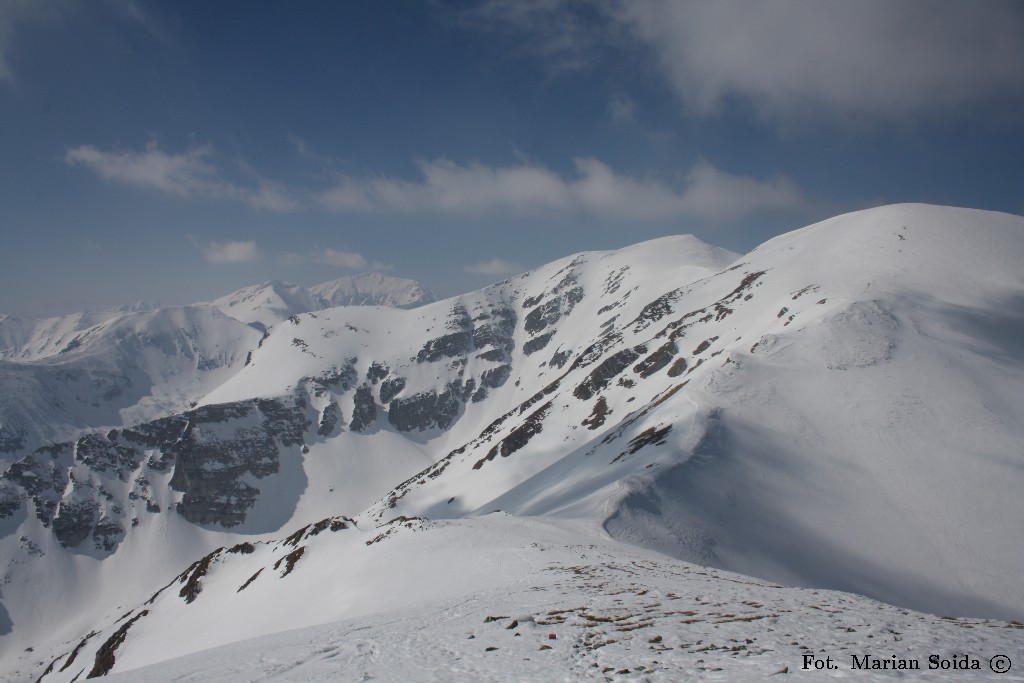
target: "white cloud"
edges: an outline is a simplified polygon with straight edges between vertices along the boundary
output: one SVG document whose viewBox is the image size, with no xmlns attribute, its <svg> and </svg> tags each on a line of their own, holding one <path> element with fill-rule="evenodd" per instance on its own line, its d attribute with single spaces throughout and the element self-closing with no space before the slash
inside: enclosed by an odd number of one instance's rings
<svg viewBox="0 0 1024 683">
<path fill-rule="evenodd" d="M 90 169 L 105 180 L 138 187 L 156 190 L 180 197 L 192 199 L 205 198 L 242 202 L 255 208 L 284 211 L 296 208 L 297 202 L 286 188 L 276 183 L 258 178 L 249 185 L 242 185 L 228 181 L 223 170 L 213 163 L 213 151 L 210 145 L 195 147 L 181 153 L 167 153 L 154 142 L 150 142 L 143 151 L 103 151 L 87 144 L 68 150 L 64 160 L 70 165 L 80 165 Z"/>
<path fill-rule="evenodd" d="M 705 161 L 696 165 L 687 175 L 688 184 L 682 199 L 687 204 L 687 212 L 714 220 L 728 220 L 763 211 L 782 210 L 799 210 L 806 207 L 806 202 L 799 187 L 786 176 L 780 175 L 769 180 L 758 180 L 750 177 L 734 175 L 722 171 Z"/>
<path fill-rule="evenodd" d="M 211 242 L 204 246 L 199 246 L 206 260 L 212 264 L 223 264 L 246 263 L 257 261 L 260 257 L 260 253 L 254 241 L 231 241 L 227 242 Z"/>
<path fill-rule="evenodd" d="M 521 272 L 525 270 L 520 264 L 503 260 L 499 258 L 492 258 L 492 259 L 480 262 L 476 264 L 463 266 L 463 270 L 467 273 L 489 275 L 497 275 L 515 273 Z"/>
<path fill-rule="evenodd" d="M 328 248 L 317 254 L 313 259 L 317 262 L 342 268 L 359 269 L 364 269 L 368 267 L 368 262 L 362 254 L 355 252 L 341 250 L 337 250 Z"/>
<path fill-rule="evenodd" d="M 310 253 L 310 259 L 314 262 L 347 269 L 381 271 L 391 270 L 394 266 L 375 260 L 371 261 L 358 252 L 328 248 Z"/>
<path fill-rule="evenodd" d="M 359 177 L 342 174 L 333 187 L 318 193 L 295 190 L 265 179 L 241 163 L 236 163 L 248 180 L 247 185 L 226 180 L 224 171 L 215 164 L 211 145 L 195 147 L 181 153 L 168 153 L 152 142 L 142 151 L 103 151 L 87 145 L 68 150 L 65 159 L 71 165 L 82 165 L 109 181 L 162 192 L 187 199 L 205 198 L 241 202 L 258 209 L 285 211 L 301 208 L 314 200 L 327 209 L 341 212 L 396 213 L 436 212 L 446 214 L 578 212 L 629 220 L 663 219 L 689 215 L 725 221 L 763 210 L 800 208 L 803 202 L 799 187 L 784 177 L 764 180 L 728 174 L 705 162 L 693 167 L 675 187 L 655 178 L 619 173 L 600 160 L 588 157 L 575 159 L 575 174 L 564 176 L 544 166 L 526 161 L 507 166 L 490 166 L 478 163 L 460 164 L 444 158 L 417 163 L 419 177 L 413 180 L 384 176 Z M 348 268 L 387 267 L 378 263 L 371 264 L 355 252 L 328 249 L 312 257 L 314 261 Z"/>
<path fill-rule="evenodd" d="M 1020 94 L 1024 80 L 1024 17 L 1019 4 L 994 0 L 980 4 L 958 0 L 780 0 L 770 3 L 735 0 L 664 2 L 639 0 L 621 5 L 619 15 L 641 41 L 653 47 L 677 92 L 690 107 L 701 112 L 713 112 L 730 97 L 742 96 L 771 117 L 797 117 L 809 109 L 816 113 L 866 114 L 893 117 L 922 113 L 931 108 L 963 105 L 1010 89 Z"/>
<path fill-rule="evenodd" d="M 149 143 L 143 152 L 122 151 L 104 152 L 94 147 L 85 145 L 69 150 L 64 158 L 69 165 L 84 165 L 106 180 L 142 187 L 155 189 L 179 196 L 210 196 L 225 192 L 224 183 L 217 176 L 216 171 L 206 160 L 210 153 L 210 146 L 197 147 L 180 154 L 169 154 L 159 149 L 156 143 Z"/>
<path fill-rule="evenodd" d="M 543 168 L 524 164 L 501 168 L 490 167 L 479 164 L 460 165 L 446 159 L 418 163 L 421 181 L 411 181 L 382 177 L 363 179 L 343 175 L 336 186 L 321 195 L 323 206 L 337 210 L 380 211 L 417 211 L 426 209 L 462 212 L 474 212 L 503 207 L 536 207 L 553 208 L 566 205 L 568 199 L 557 175 Z"/>
<path fill-rule="evenodd" d="M 488 0 L 474 15 L 477 27 L 515 35 L 523 51 L 546 58 L 557 72 L 567 64 L 592 67 L 608 58 L 607 47 L 650 54 L 688 111 L 712 116 L 731 100 L 751 105 L 767 118 L 781 122 L 807 119 L 836 120 L 859 117 L 889 120 L 976 105 L 996 96 L 1024 96 L 1024 5 L 1018 0 L 965 1 L 961 0 L 752 0 L 630 0 L 626 2 L 557 0 L 523 3 L 519 0 Z M 565 38 L 550 27 L 566 27 Z"/>
<path fill-rule="evenodd" d="M 593 158 L 575 159 L 576 175 L 566 178 L 542 166 L 527 163 L 506 167 L 492 167 L 479 164 L 460 165 L 445 159 L 419 163 L 420 179 L 415 181 L 382 177 L 363 179 L 343 175 L 336 186 L 321 195 L 322 205 L 338 211 L 414 213 L 424 211 L 473 214 L 490 211 L 542 212 L 547 211 L 580 211 L 596 215 L 635 220 L 674 218 L 688 215 L 720 220 L 733 219 L 762 210 L 799 209 L 804 203 L 800 190 L 793 182 L 783 177 L 766 180 L 728 174 L 705 162 L 698 164 L 686 176 L 680 187 L 672 187 L 659 180 L 618 173 L 605 163 Z"/>
</svg>

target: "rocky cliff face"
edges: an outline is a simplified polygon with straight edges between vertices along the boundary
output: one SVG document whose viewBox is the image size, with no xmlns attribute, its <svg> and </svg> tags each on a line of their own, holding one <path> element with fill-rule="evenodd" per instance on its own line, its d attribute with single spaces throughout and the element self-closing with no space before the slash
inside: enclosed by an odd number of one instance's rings
<svg viewBox="0 0 1024 683">
<path fill-rule="evenodd" d="M 150 480 L 172 471 L 169 488 L 180 494 L 174 510 L 192 523 L 230 528 L 245 521 L 246 513 L 260 496 L 260 489 L 250 481 L 264 479 L 278 472 L 282 451 L 299 451 L 312 422 L 302 401 L 255 399 L 247 402 L 201 407 L 182 414 L 103 434 L 88 434 L 74 441 L 41 448 L 11 466 L 0 479 L 0 519 L 14 516 L 24 504 L 65 548 L 78 548 L 90 537 L 96 550 L 108 553 L 114 550 L 129 528 L 138 525 L 140 515 L 161 513 Z"/>
</svg>

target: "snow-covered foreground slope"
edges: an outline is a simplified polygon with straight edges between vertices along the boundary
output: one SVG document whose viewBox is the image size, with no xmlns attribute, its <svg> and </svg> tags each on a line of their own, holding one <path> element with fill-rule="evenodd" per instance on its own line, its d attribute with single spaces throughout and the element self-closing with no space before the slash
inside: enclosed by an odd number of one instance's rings
<svg viewBox="0 0 1024 683">
<path fill-rule="evenodd" d="M 902 662 L 937 680 L 1023 680 L 1018 671 L 1002 677 L 989 667 L 995 656 L 1023 663 L 1022 626 L 989 620 L 943 618 L 899 609 L 850 594 L 791 588 L 684 563 L 611 540 L 591 526 L 494 514 L 458 521 L 401 520 L 382 529 L 361 530 L 348 519 L 333 518 L 298 531 L 286 541 L 235 547 L 209 555 L 140 606 L 83 641 L 66 643 L 66 651 L 50 662 L 38 662 L 52 671 L 42 680 L 66 681 L 112 670 L 111 680 L 137 681 L 368 680 L 464 681 L 707 680 L 755 681 L 776 673 L 801 674 L 798 678 L 853 677 L 859 680 L 892 680 L 893 673 L 853 667 Z M 288 630 L 312 622 L 319 626 Z"/>
<path fill-rule="evenodd" d="M 617 251 L 579 254 L 482 290 L 412 310 L 348 307 L 305 313 L 273 326 L 242 368 L 185 413 L 36 451 L 12 466 L 0 480 L 0 557 L 6 563 L 0 617 L 0 670 L 37 675 L 53 660 L 49 678 L 75 675 L 67 662 L 78 643 L 94 654 L 112 637 L 119 669 L 281 630 L 377 614 L 393 606 L 372 587 L 360 603 L 361 577 L 386 576 L 394 563 L 423 578 L 447 565 L 464 597 L 486 589 L 519 595 L 500 573 L 478 584 L 455 563 L 423 553 L 385 558 L 377 553 L 318 551 L 341 571 L 307 572 L 302 595 L 289 588 L 316 554 L 299 548 L 312 526 L 286 544 L 272 539 L 333 514 L 359 523 L 316 538 L 350 538 L 354 548 L 406 523 L 461 532 L 481 523 L 495 537 L 474 568 L 498 562 L 506 553 L 493 509 L 583 536 L 562 546 L 633 544 L 636 556 L 674 558 L 790 585 L 845 590 L 932 614 L 1019 620 L 1024 613 L 1024 588 L 1021 584 L 1024 457 L 1024 219 L 1003 214 L 902 204 L 851 214 L 780 236 L 741 258 L 688 237 L 666 238 Z M 444 599 L 433 582 L 404 580 L 393 595 Z M 184 588 L 212 572 L 198 599 Z M 268 565 L 243 591 L 240 586 L 259 569 L 252 562 Z M 266 606 L 299 604 L 286 616 Z M 140 604 L 169 584 L 149 607 Z M 173 578 L 195 560 L 178 585 Z"/>
</svg>

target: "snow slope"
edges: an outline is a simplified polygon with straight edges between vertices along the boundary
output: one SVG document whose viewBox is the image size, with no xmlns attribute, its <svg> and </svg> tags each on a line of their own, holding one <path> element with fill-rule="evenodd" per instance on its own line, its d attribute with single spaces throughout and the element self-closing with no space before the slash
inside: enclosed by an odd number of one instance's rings
<svg viewBox="0 0 1024 683">
<path fill-rule="evenodd" d="M 53 317 L 39 320 L 25 318 L 18 316 L 0 314 L 0 359 L 22 361 L 32 361 L 58 354 L 82 332 L 126 314 L 150 311 L 158 307 L 142 302 L 121 307 L 113 310 L 77 312 L 69 315 Z"/>
<path fill-rule="evenodd" d="M 300 286 L 291 283 L 278 281 L 270 281 L 262 284 L 246 287 L 212 301 L 208 304 L 219 311 L 244 323 L 256 323 L 266 329 L 286 319 L 295 314 L 323 308 L 323 304 L 320 298 Z"/>
<path fill-rule="evenodd" d="M 987 620 L 942 618 L 888 606 L 851 594 L 791 588 L 681 562 L 615 541 L 584 525 L 496 514 L 445 522 L 405 519 L 381 529 L 361 530 L 348 519 L 333 518 L 297 531 L 288 540 L 224 549 L 197 563 L 143 605 L 123 613 L 119 621 L 81 641 L 67 642 L 67 650 L 48 662 L 29 652 L 20 656 L 52 671 L 42 680 L 67 681 L 113 668 L 115 681 L 388 680 L 447 681 L 638 680 L 655 681 L 704 680 L 754 681 L 783 672 L 808 680 L 824 677 L 804 656 L 831 660 L 838 669 L 824 673 L 867 680 L 892 680 L 892 672 L 853 670 L 854 660 L 912 661 L 937 680 L 1023 680 L 1016 672 L 1003 678 L 988 666 L 997 654 L 1022 662 L 1021 626 Z M 977 662 L 983 671 L 928 670 L 931 655 L 939 662 Z M 104 649 L 122 633 L 124 645 Z"/>
<path fill-rule="evenodd" d="M 388 609 L 417 604 L 417 619 L 481 599 L 480 595 L 520 600 L 529 575 L 521 562 L 540 570 L 521 542 L 543 528 L 558 536 L 544 552 L 576 567 L 593 543 L 616 565 L 658 557 L 644 580 L 657 585 L 682 570 L 680 559 L 787 585 L 846 590 L 919 611 L 984 618 L 1019 619 L 1024 615 L 1024 547 L 1019 540 L 1024 476 L 1024 218 L 960 209 L 899 205 L 850 214 L 780 236 L 741 258 L 688 237 L 665 238 L 614 252 L 582 253 L 479 291 L 410 310 L 347 307 L 305 313 L 273 326 L 246 365 L 206 395 L 192 412 L 105 438 L 35 454 L 0 479 L 0 558 L 6 558 L 0 645 L 6 671 L 63 681 L 78 672 L 66 663 L 77 645 L 94 664 L 103 644 L 130 622 L 115 648 L 115 672 L 255 636 L 338 621 L 381 634 Z M 1012 628 L 997 622 L 959 622 L 948 629 L 938 620 L 858 599 L 824 593 L 831 606 L 847 600 L 865 624 L 885 623 L 918 647 L 956 648 L 954 633 L 969 631 L 978 650 L 1005 644 Z M 787 589 L 771 599 L 789 603 L 813 636 L 813 649 L 868 647 L 858 634 L 839 642 L 805 601 L 806 593 Z M 463 538 L 486 550 L 475 560 L 449 536 L 436 556 L 415 545 L 387 558 L 375 549 L 412 530 Z M 307 650 L 315 632 L 336 642 L 348 625 L 273 640 L 317 672 L 323 663 Z M 345 528 L 310 539 L 314 526 L 283 542 L 280 536 L 329 515 L 348 516 Z M 718 600 L 733 614 L 748 599 L 769 604 L 760 582 L 754 594 L 724 594 Z M 796 665 L 759 656 L 749 677 Z M 675 667 L 696 666 L 693 647 L 669 656 Z M 192 659 L 182 664 L 212 676 L 210 659 Z M 59 582 L 70 586 L 66 597 L 44 593 Z M 416 631 L 400 631 L 387 646 L 396 648 Z M 455 656 L 491 656 L 445 644 Z M 747 655 L 696 655 L 717 663 Z M 117 467 L 100 470 L 90 463 L 117 460 Z M 568 583 L 560 584 L 567 597 L 583 597 Z M 593 594 L 600 605 L 624 598 Z M 723 591 L 734 580 L 716 571 Z"/>
</svg>

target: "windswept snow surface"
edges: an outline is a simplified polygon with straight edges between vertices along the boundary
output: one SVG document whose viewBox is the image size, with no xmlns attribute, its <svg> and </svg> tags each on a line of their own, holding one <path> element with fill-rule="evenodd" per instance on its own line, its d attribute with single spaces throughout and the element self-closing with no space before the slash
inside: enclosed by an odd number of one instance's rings
<svg viewBox="0 0 1024 683">
<path fill-rule="evenodd" d="M 628 669 L 633 677 L 749 679 L 800 666 L 801 645 L 825 656 L 835 649 L 847 676 L 853 652 L 886 658 L 906 647 L 921 657 L 955 651 L 982 658 L 1019 653 L 1019 629 L 987 619 L 1024 620 L 1024 542 L 1024 341 L 1024 219 L 1004 214 L 918 205 L 897 205 L 845 215 L 776 238 L 741 257 L 689 237 L 664 238 L 620 250 L 578 254 L 470 294 L 409 310 L 344 307 L 304 313 L 275 324 L 242 368 L 203 397 L 180 435 L 125 460 L 120 471 L 89 470 L 78 445 L 60 451 L 74 466 L 40 452 L 1 479 L 0 557 L 6 566 L 0 597 L 0 671 L 15 679 L 64 680 L 113 658 L 113 673 L 225 645 L 234 649 L 173 663 L 203 678 L 374 676 L 397 679 L 415 662 L 463 661 L 463 680 L 530 679 L 535 652 L 559 662 L 553 680 L 579 680 Z M 647 609 L 629 581 L 655 590 L 663 612 L 670 592 L 687 599 L 692 615 L 658 614 L 654 625 L 623 631 L 574 611 L 558 651 L 486 623 L 512 640 L 476 649 L 487 615 L 517 619 L 565 609 Z M 84 542 L 63 548 L 47 524 L 87 504 L 132 521 L 122 539 L 100 553 L 99 522 L 81 514 Z M 651 659 L 628 659 L 663 642 L 674 649 Z M 778 616 L 729 622 L 764 606 Z M 257 467 L 246 460 L 250 442 L 264 449 Z M 282 651 L 241 660 L 271 641 Z M 435 634 L 416 626 L 445 613 Z M 897 608 L 825 589 L 862 594 Z M 645 564 L 635 577 L 616 568 Z M 591 649 L 599 636 L 619 641 Z M 397 609 L 412 625 L 398 630 Z M 253 636 L 274 640 L 231 646 Z M 272 635 L 321 624 L 320 630 Z"/>
<path fill-rule="evenodd" d="M 115 627 L 128 625 L 126 645 L 117 650 L 113 681 L 487 681 L 690 680 L 757 681 L 773 674 L 797 674 L 797 680 L 850 677 L 855 680 L 894 680 L 900 674 L 856 669 L 853 657 L 915 662 L 927 680 L 1024 680 L 1016 671 L 1001 677 L 988 664 L 999 654 L 1022 663 L 1022 626 L 987 620 L 943 618 L 904 610 L 845 593 L 792 588 L 681 562 L 614 541 L 582 523 L 555 522 L 494 513 L 473 519 L 442 522 L 405 519 L 382 529 L 303 530 L 286 543 L 257 544 L 252 550 L 219 553 L 195 582 L 189 573 L 141 607 L 125 614 Z M 67 643 L 78 655 L 58 657 L 47 680 L 65 681 L 94 671 L 97 650 L 113 630 L 113 626 L 79 644 Z M 932 655 L 940 662 L 977 661 L 983 671 L 928 670 Z M 316 622 L 344 613 L 345 619 L 291 631 L 296 624 Z M 837 668 L 827 671 L 815 670 L 813 660 L 827 661 Z M 196 597 L 189 605 L 180 596 L 191 587 Z M 197 654 L 161 662 L 184 651 Z"/>
</svg>

